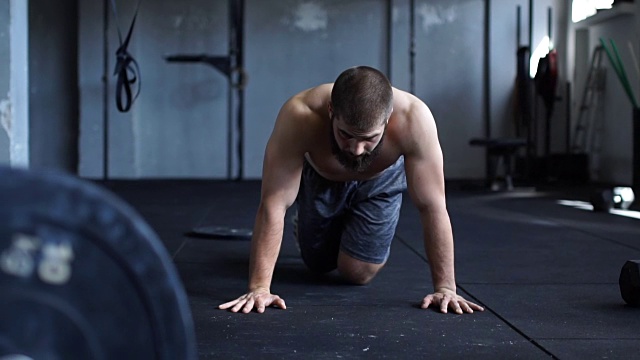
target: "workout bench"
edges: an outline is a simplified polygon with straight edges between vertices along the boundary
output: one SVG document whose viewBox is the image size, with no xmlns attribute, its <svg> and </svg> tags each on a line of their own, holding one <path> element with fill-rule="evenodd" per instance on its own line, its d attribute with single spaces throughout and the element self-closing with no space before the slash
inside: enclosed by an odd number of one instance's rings
<svg viewBox="0 0 640 360">
<path fill-rule="evenodd" d="M 500 189 L 498 172 L 500 167 L 504 168 L 502 177 L 507 191 L 513 190 L 512 174 L 513 175 L 512 169 L 513 157 L 519 149 L 527 145 L 526 139 L 514 138 L 498 138 L 492 139 L 474 138 L 469 141 L 469 145 L 486 147 L 488 151 L 491 161 L 489 165 L 489 173 L 491 184 L 491 189 L 495 191 Z"/>
</svg>

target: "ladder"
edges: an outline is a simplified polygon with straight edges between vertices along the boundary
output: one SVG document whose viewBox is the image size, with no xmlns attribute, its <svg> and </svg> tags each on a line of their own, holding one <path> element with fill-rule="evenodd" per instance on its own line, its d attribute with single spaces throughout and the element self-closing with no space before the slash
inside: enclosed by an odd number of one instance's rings
<svg viewBox="0 0 640 360">
<path fill-rule="evenodd" d="M 602 55 L 604 51 L 604 46 L 597 46 L 594 50 L 591 61 L 591 66 L 588 73 L 583 93 L 575 126 L 572 148 L 573 153 L 589 154 L 589 159 L 590 179 L 597 180 L 600 176 L 600 160 L 602 148 L 602 133 L 604 129 L 604 96 L 606 80 L 606 71 L 602 64 Z"/>
<path fill-rule="evenodd" d="M 601 66 L 604 49 L 602 46 L 597 46 L 594 50 L 592 57 L 591 64 L 586 81 L 573 134 L 573 141 L 571 149 L 573 153 L 587 153 L 597 156 L 600 150 L 600 133 L 603 128 L 603 120 L 604 108 L 603 103 L 606 79 L 606 75 L 605 68 Z"/>
</svg>

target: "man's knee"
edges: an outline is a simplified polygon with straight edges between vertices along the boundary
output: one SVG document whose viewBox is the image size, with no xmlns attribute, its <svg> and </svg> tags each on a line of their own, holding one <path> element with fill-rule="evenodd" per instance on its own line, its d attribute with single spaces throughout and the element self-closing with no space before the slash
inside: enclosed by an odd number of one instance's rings
<svg viewBox="0 0 640 360">
<path fill-rule="evenodd" d="M 384 265 L 384 263 L 380 264 L 367 263 L 356 259 L 340 251 L 338 258 L 337 269 L 342 277 L 349 282 L 356 285 L 367 285 Z"/>
</svg>

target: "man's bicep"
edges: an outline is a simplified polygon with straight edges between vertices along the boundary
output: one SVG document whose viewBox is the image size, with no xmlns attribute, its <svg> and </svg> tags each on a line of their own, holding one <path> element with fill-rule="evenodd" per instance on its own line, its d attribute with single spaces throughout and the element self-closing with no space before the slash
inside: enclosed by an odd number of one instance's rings
<svg viewBox="0 0 640 360">
<path fill-rule="evenodd" d="M 444 181 L 442 173 L 442 168 L 438 166 L 436 161 L 428 161 L 424 159 L 407 157 L 405 160 L 405 170 L 407 178 L 407 188 L 413 202 L 420 211 L 425 210 L 431 210 L 436 206 L 441 205 L 444 200 Z"/>
<path fill-rule="evenodd" d="M 433 209 L 434 206 L 439 206 L 444 204 L 445 191 L 444 182 L 443 159 L 442 151 L 438 139 L 435 124 L 432 122 L 413 134 L 422 133 L 422 136 L 418 136 L 411 151 L 405 155 L 405 169 L 407 177 L 407 184 L 409 193 L 414 203 L 420 210 L 427 209 Z"/>
<path fill-rule="evenodd" d="M 281 211 L 284 211 L 293 204 L 297 196 L 302 172 L 303 160 L 304 155 L 297 151 L 295 144 L 290 143 L 277 134 L 273 134 L 266 147 L 263 166 L 262 187 L 262 199 L 263 205 L 268 204 L 272 206 L 282 207 Z"/>
</svg>

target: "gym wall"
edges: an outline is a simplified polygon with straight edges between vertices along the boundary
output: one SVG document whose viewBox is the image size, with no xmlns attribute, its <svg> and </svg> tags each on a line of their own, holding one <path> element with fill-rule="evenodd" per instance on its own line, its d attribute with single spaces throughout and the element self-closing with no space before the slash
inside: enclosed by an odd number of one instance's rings
<svg viewBox="0 0 640 360">
<path fill-rule="evenodd" d="M 483 98 L 484 18 L 484 1 L 479 0 L 449 1 L 445 0 L 431 1 L 416 1 L 416 95 L 425 101 L 430 108 L 436 120 L 441 145 L 443 150 L 445 174 L 446 178 L 479 178 L 483 176 L 484 166 L 484 153 L 468 145 L 469 139 L 483 133 L 484 125 Z"/>
<path fill-rule="evenodd" d="M 228 28 L 227 1 L 192 0 L 179 3 L 163 0 L 142 6 L 130 51 L 142 67 L 143 88 L 140 97 L 129 114 L 118 114 L 111 98 L 109 104 L 110 140 L 109 153 L 110 177 L 186 177 L 227 178 L 228 85 L 225 77 L 215 69 L 199 64 L 168 64 L 162 58 L 171 54 L 193 54 L 226 55 L 228 50 Z M 245 178 L 258 178 L 261 174 L 263 151 L 280 106 L 288 98 L 297 92 L 320 83 L 333 81 L 341 69 L 358 64 L 368 64 L 386 70 L 386 1 L 288 1 L 266 2 L 248 0 L 245 9 L 245 64 L 248 77 L 245 105 L 245 158 L 243 166 Z M 102 177 L 102 149 L 94 145 L 102 143 L 102 90 L 100 80 L 102 72 L 102 58 L 95 45 L 101 43 L 103 14 L 101 6 L 84 2 L 81 6 L 80 74 L 82 99 L 81 176 Z M 122 28 L 127 26 L 133 12 L 134 2 L 117 1 Z M 110 49 L 118 45 L 113 25 L 110 31 Z M 237 158 L 233 157 L 232 167 L 237 168 Z M 112 81 L 110 95 L 114 91 Z"/>
<path fill-rule="evenodd" d="M 225 55 L 228 47 L 227 1 L 191 0 L 183 2 L 162 0 L 142 3 L 130 45 L 128 50 L 141 66 L 142 90 L 129 113 L 119 113 L 115 105 L 115 78 L 111 76 L 115 65 L 115 51 L 119 45 L 116 22 L 112 10 L 108 7 L 108 74 L 109 78 L 108 103 L 108 176 L 115 178 L 226 178 L 227 154 L 227 79 L 214 68 L 200 64 L 172 64 L 165 61 L 165 56 L 175 54 L 196 54 Z M 88 177 L 103 177 L 103 171 L 103 52 L 103 28 L 105 15 L 102 1 L 80 1 L 80 67 L 79 71 L 81 99 L 80 175 Z M 116 1 L 120 30 L 125 37 L 134 13 L 136 1 Z"/>
<path fill-rule="evenodd" d="M 227 47 L 227 1 L 192 0 L 178 4 L 168 0 L 143 4 L 130 51 L 142 66 L 143 91 L 132 111 L 124 115 L 116 112 L 110 88 L 109 117 L 110 128 L 109 165 L 110 177 L 192 177 L 225 178 L 227 174 L 227 84 L 225 78 L 212 68 L 195 64 L 168 64 L 162 59 L 165 55 L 179 53 L 225 55 Z M 320 83 L 333 81 L 340 71 L 350 66 L 364 64 L 380 68 L 389 74 L 395 86 L 409 90 L 409 0 L 392 1 L 390 14 L 388 0 L 338 1 L 334 0 L 310 1 L 286 0 L 271 2 L 247 0 L 245 12 L 245 63 L 249 81 L 246 89 L 244 162 L 243 167 L 245 178 L 260 178 L 263 151 L 279 108 L 285 100 L 297 92 Z M 416 1 L 416 26 L 415 91 L 431 108 L 437 120 L 445 156 L 445 169 L 448 177 L 480 177 L 483 170 L 483 155 L 466 144 L 467 139 L 482 130 L 482 96 L 483 0 L 445 1 Z M 102 32 L 103 10 L 98 2 L 80 2 L 80 41 L 81 143 L 80 174 L 87 177 L 102 177 L 102 83 Z M 120 25 L 125 31 L 131 18 L 135 2 L 117 1 Z M 110 54 L 118 45 L 112 20 L 109 35 Z"/>
<path fill-rule="evenodd" d="M 108 7 L 108 100 L 106 113 L 109 125 L 108 140 L 108 176 L 114 178 L 227 178 L 227 79 L 215 69 L 201 64 L 169 64 L 163 58 L 172 54 L 193 54 L 226 55 L 228 47 L 228 24 L 227 1 L 192 0 L 181 2 L 160 0 L 152 2 L 143 2 L 129 50 L 140 64 L 142 73 L 142 92 L 130 113 L 122 114 L 115 109 L 113 70 L 118 39 L 115 18 Z M 281 0 L 274 2 L 247 0 L 245 12 L 245 63 L 249 81 L 246 89 L 243 173 L 246 179 L 260 178 L 263 150 L 281 104 L 294 93 L 322 82 L 330 82 L 346 67 L 358 64 L 375 66 L 386 72 L 396 87 L 409 90 L 412 78 L 410 73 L 409 0 L 356 0 L 347 2 L 335 0 Z M 57 46 L 47 49 L 43 39 L 30 47 L 41 49 L 31 55 L 31 74 L 39 79 L 31 82 L 32 93 L 37 90 L 36 98 L 31 100 L 31 128 L 39 139 L 31 139 L 32 163 L 37 166 L 66 167 L 73 140 L 67 137 L 74 124 L 59 124 L 63 117 L 71 118 L 74 99 L 78 99 L 80 128 L 79 151 L 79 174 L 87 178 L 103 177 L 103 73 L 103 28 L 105 16 L 103 1 L 77 1 L 77 74 L 72 70 L 73 36 L 72 0 L 63 1 L 56 9 L 48 9 L 45 0 L 30 0 L 30 7 L 41 8 L 30 13 L 30 26 L 58 33 L 53 39 Z M 415 93 L 429 105 L 436 118 L 445 160 L 445 175 L 448 179 L 484 177 L 484 150 L 468 146 L 469 138 L 484 135 L 484 0 L 415 0 Z M 515 74 L 515 2 L 495 0 L 491 2 L 491 119 L 493 136 L 509 135 L 510 102 Z M 117 0 L 120 30 L 126 32 L 133 15 L 135 1 Z M 47 25 L 44 12 L 62 13 L 63 21 Z M 74 86 L 60 80 L 76 75 L 80 97 L 73 96 Z M 546 31 L 546 17 L 541 15 L 535 28 Z M 563 4 L 561 0 L 549 0 L 536 6 Z M 49 90 L 46 81 L 60 83 L 56 91 Z M 56 120 L 48 119 L 46 109 L 53 109 Z M 5 148 L 0 137 L 0 155 Z"/>
<path fill-rule="evenodd" d="M 280 107 L 289 97 L 303 90 L 320 84 L 333 82 L 341 71 L 354 65 L 367 65 L 375 67 L 389 74 L 389 55 L 387 51 L 387 39 L 389 35 L 387 0 L 368 0 L 338 1 L 334 0 L 308 1 L 285 0 L 266 3 L 259 0 L 248 0 L 246 6 L 246 65 L 249 76 L 249 84 L 247 88 L 246 108 L 245 173 L 248 178 L 260 178 L 264 150 Z"/>
</svg>

